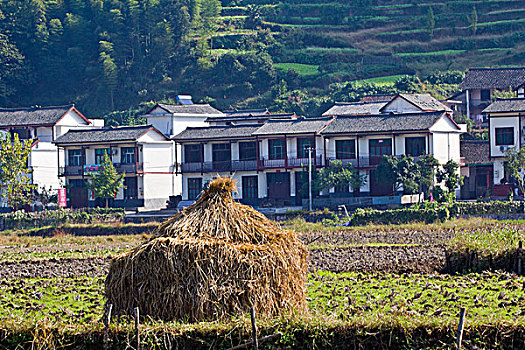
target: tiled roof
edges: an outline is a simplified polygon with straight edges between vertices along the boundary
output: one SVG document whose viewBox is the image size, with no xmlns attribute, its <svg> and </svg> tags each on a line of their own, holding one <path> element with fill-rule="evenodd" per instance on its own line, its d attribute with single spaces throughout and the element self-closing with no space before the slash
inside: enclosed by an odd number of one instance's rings
<svg viewBox="0 0 525 350">
<path fill-rule="evenodd" d="M 158 103 L 152 110 L 158 106 L 159 107 L 173 114 L 222 114 L 222 112 L 214 108 L 208 104 L 204 104 L 182 105 L 173 105 Z"/>
<path fill-rule="evenodd" d="M 229 110 L 224 112 L 227 116 L 234 117 L 253 117 L 264 116 L 270 114 L 270 112 L 266 109 L 251 109 L 247 110 Z"/>
<path fill-rule="evenodd" d="M 468 70 L 464 79 L 460 85 L 461 90 L 472 89 L 498 89 L 505 90 L 510 88 L 515 89 L 525 83 L 525 67 L 521 67 L 517 68 L 473 68 Z"/>
<path fill-rule="evenodd" d="M 374 94 L 376 95 L 371 95 L 365 96 L 358 102 L 383 102 L 385 103 L 390 101 L 396 95 L 380 94 Z"/>
<path fill-rule="evenodd" d="M 54 125 L 75 105 L 65 105 L 67 106 L 38 107 L 16 108 L 0 108 L 0 126 L 17 126 L 40 125 Z"/>
<path fill-rule="evenodd" d="M 398 96 L 404 99 L 419 108 L 423 111 L 453 111 L 448 107 L 437 100 L 429 94 L 413 94 L 401 93 L 395 96 Z M 389 106 L 390 102 L 386 104 L 380 111 L 385 110 Z M 392 101 L 396 98 L 394 97 L 391 101 Z"/>
<path fill-rule="evenodd" d="M 428 112 L 426 113 L 388 114 L 339 117 L 338 117 L 323 130 L 321 134 L 353 133 L 376 132 L 409 131 L 425 131 L 431 128 L 439 119 L 445 115 L 444 112 Z"/>
<path fill-rule="evenodd" d="M 486 113 L 509 112 L 525 112 L 525 98 L 511 98 L 509 99 L 499 99 L 494 102 L 482 111 L 482 113 Z"/>
<path fill-rule="evenodd" d="M 354 115 L 373 114 L 377 114 L 381 108 L 385 105 L 385 102 L 357 102 L 351 103 L 339 102 L 335 102 L 337 103 L 321 115 L 326 116 L 335 116 Z"/>
<path fill-rule="evenodd" d="M 240 126 L 220 126 L 198 127 L 189 127 L 171 139 L 178 141 L 217 139 L 245 138 L 251 137 L 253 132 L 260 128 L 260 125 L 244 125 Z"/>
<path fill-rule="evenodd" d="M 302 117 L 294 120 L 270 120 L 263 125 L 256 131 L 252 134 L 257 135 L 301 134 L 308 133 L 318 133 L 328 124 L 334 119 L 332 118 L 306 118 Z"/>
<path fill-rule="evenodd" d="M 255 121 L 265 121 L 271 119 L 294 119 L 297 117 L 293 112 L 288 114 L 265 114 L 252 116 L 252 115 L 248 116 L 240 115 L 242 116 L 236 115 L 231 115 L 227 114 L 223 116 L 211 117 L 206 118 L 206 122 L 232 122 Z"/>
<path fill-rule="evenodd" d="M 65 134 L 57 138 L 55 142 L 57 144 L 97 143 L 101 142 L 124 141 L 134 141 L 150 130 L 155 129 L 150 125 L 144 125 L 142 126 L 132 126 L 112 127 L 81 129 L 74 129 L 70 130 Z"/>
<path fill-rule="evenodd" d="M 489 141 L 473 140 L 460 140 L 460 156 L 465 158 L 465 163 L 469 165 L 482 164 L 487 164 L 491 163 L 489 155 Z"/>
</svg>

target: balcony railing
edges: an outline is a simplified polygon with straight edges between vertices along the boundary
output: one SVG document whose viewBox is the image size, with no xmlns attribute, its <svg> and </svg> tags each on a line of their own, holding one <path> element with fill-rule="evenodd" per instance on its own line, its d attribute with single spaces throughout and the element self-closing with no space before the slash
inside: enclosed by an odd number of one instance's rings
<svg viewBox="0 0 525 350">
<path fill-rule="evenodd" d="M 82 166 L 78 165 L 68 165 L 64 167 L 60 167 L 59 172 L 60 176 L 66 176 L 87 175 L 90 173 L 95 173 L 100 170 L 101 166 L 97 164 L 98 165 L 86 165 Z M 129 164 L 117 163 L 113 164 L 118 174 L 123 172 L 128 173 L 139 173 L 143 172 L 143 163 L 135 163 Z"/>
<path fill-rule="evenodd" d="M 238 160 L 215 162 L 201 162 L 183 163 L 179 166 L 182 173 L 195 173 L 218 172 L 252 171 L 265 169 L 286 168 L 291 168 L 308 167 L 308 158 L 289 158 L 287 159 L 260 159 L 259 161 L 255 160 Z M 312 166 L 323 167 L 323 157 L 319 155 L 314 159 L 312 159 Z"/>
</svg>

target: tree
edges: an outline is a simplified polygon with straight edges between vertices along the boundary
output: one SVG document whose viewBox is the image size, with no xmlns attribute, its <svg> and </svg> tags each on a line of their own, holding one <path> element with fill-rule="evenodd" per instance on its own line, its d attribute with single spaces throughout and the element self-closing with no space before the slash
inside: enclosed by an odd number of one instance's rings
<svg viewBox="0 0 525 350">
<path fill-rule="evenodd" d="M 427 29 L 431 40 L 433 37 L 435 26 L 435 19 L 432 7 L 429 7 L 427 14 Z"/>
<path fill-rule="evenodd" d="M 31 175 L 32 171 L 28 166 L 32 143 L 32 140 L 20 140 L 18 134 L 4 133 L 0 138 L 0 184 L 2 188 L 2 197 L 4 197 L 9 207 L 13 209 L 17 209 L 27 204 L 31 203 L 33 190 L 37 187 L 32 183 Z"/>
<path fill-rule="evenodd" d="M 439 183 L 443 183 L 445 187 L 446 191 L 448 195 L 451 199 L 455 197 L 455 191 L 457 187 L 461 185 L 463 181 L 461 177 L 458 173 L 459 164 L 452 160 L 450 160 L 437 170 L 436 178 Z"/>
<path fill-rule="evenodd" d="M 420 157 L 417 163 L 419 167 L 419 173 L 420 179 L 419 177 L 420 188 L 427 197 L 430 195 L 430 191 L 433 185 L 434 185 L 434 181 L 437 169 L 439 165 L 438 161 L 434 156 L 429 154 L 430 155 L 425 155 Z"/>
<path fill-rule="evenodd" d="M 262 26 L 263 20 L 262 22 L 261 10 L 261 6 L 259 5 L 255 5 L 251 4 L 246 6 L 246 13 L 247 15 L 244 21 L 244 27 L 248 29 L 255 29 L 258 27 Z"/>
<path fill-rule="evenodd" d="M 91 180 L 87 187 L 93 190 L 96 198 L 104 198 L 106 203 L 106 209 L 109 205 L 109 199 L 114 198 L 119 188 L 126 188 L 123 184 L 125 173 L 119 175 L 114 167 L 110 158 L 107 153 L 106 153 L 100 166 L 100 171 L 97 173 L 90 173 Z"/>
<path fill-rule="evenodd" d="M 220 20 L 220 16 L 222 9 L 221 4 L 219 0 L 201 0 L 200 5 L 200 11 L 201 29 L 204 37 L 210 37 L 210 51 L 213 47 L 213 36 L 217 30 Z"/>
<path fill-rule="evenodd" d="M 344 167 L 340 160 L 334 160 L 330 162 L 330 166 L 322 169 L 321 170 L 318 177 L 319 185 L 322 189 L 328 189 L 346 185 L 346 186 L 350 185 L 355 195 L 358 195 L 360 189 L 366 182 L 366 176 L 360 174 L 358 170 L 353 167 L 350 163 Z"/>
<path fill-rule="evenodd" d="M 511 148 L 505 152 L 505 162 L 506 166 L 510 173 L 511 178 L 516 182 L 521 193 L 525 193 L 525 147 L 520 148 L 522 149 Z"/>
<path fill-rule="evenodd" d="M 478 22 L 478 17 L 476 9 L 476 7 L 474 6 L 472 11 L 472 15 L 471 16 L 467 16 L 468 22 L 470 25 L 472 29 L 473 35 L 476 35 L 477 28 Z"/>
</svg>

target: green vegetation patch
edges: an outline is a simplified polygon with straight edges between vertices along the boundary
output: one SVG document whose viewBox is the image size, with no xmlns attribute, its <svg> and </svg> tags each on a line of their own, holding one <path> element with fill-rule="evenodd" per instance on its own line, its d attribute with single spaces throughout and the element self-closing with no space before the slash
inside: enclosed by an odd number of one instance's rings
<svg viewBox="0 0 525 350">
<path fill-rule="evenodd" d="M 466 307 L 468 311 L 467 319 L 470 325 L 490 324 L 502 322 L 521 323 L 525 321 L 524 313 L 525 299 L 522 288 L 525 278 L 509 274 L 482 273 L 457 276 L 448 275 L 390 274 L 335 273 L 320 272 L 309 275 L 309 308 L 312 313 L 332 316 L 351 324 L 365 322 L 378 326 L 391 323 L 403 324 L 407 327 L 421 325 L 442 325 L 457 322 L 459 307 Z"/>
<path fill-rule="evenodd" d="M 395 81 L 403 77 L 405 75 L 390 75 L 388 76 L 384 76 L 366 79 L 360 80 L 358 82 L 368 83 L 381 84 L 392 85 L 396 82 Z"/>
<path fill-rule="evenodd" d="M 458 50 L 448 49 L 450 50 L 446 50 L 427 52 L 422 52 L 402 53 L 395 53 L 394 56 L 404 57 L 423 56 L 432 56 L 449 55 L 453 55 L 462 54 L 468 51 L 466 50 Z"/>
<path fill-rule="evenodd" d="M 288 71 L 286 70 L 292 69 L 300 75 L 305 76 L 311 75 L 315 75 L 319 74 L 318 65 L 314 65 L 295 63 L 275 63 L 274 66 L 278 69 Z"/>
<path fill-rule="evenodd" d="M 91 323 L 97 323 L 103 312 L 103 305 L 104 301 L 102 297 L 104 289 L 103 278 L 94 278 L 81 277 L 75 278 L 33 279 L 0 280 L 0 322 L 19 320 L 33 322 L 43 320 L 54 323 L 80 325 Z"/>
</svg>

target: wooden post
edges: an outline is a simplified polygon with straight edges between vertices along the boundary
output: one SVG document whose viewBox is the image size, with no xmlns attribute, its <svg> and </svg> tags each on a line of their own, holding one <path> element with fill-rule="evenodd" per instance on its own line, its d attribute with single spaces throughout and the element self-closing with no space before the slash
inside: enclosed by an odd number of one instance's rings
<svg viewBox="0 0 525 350">
<path fill-rule="evenodd" d="M 462 341 L 464 326 L 465 316 L 466 310 L 463 306 L 460 311 L 460 316 L 457 333 L 456 342 L 457 349 L 461 349 L 461 345 Z"/>
<path fill-rule="evenodd" d="M 139 307 L 136 307 L 135 310 L 135 321 L 136 339 L 136 350 L 140 350 L 140 341 L 139 322 Z"/>
<path fill-rule="evenodd" d="M 518 247 L 517 258 L 517 264 L 518 264 L 517 268 L 517 272 L 518 276 L 521 276 L 522 274 L 522 255 L 523 245 L 522 241 L 519 241 Z"/>
<path fill-rule="evenodd" d="M 109 326 L 111 318 L 112 306 L 112 304 L 109 304 L 106 309 L 106 311 L 104 317 L 104 349 L 106 349 L 108 348 L 109 336 Z"/>
<path fill-rule="evenodd" d="M 254 350 L 258 350 L 258 344 L 257 331 L 257 327 L 255 317 L 255 310 L 253 306 L 252 306 L 250 310 L 250 312 L 252 328 L 253 348 Z"/>
</svg>

